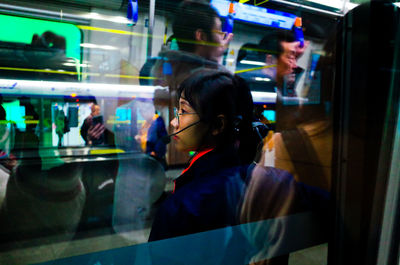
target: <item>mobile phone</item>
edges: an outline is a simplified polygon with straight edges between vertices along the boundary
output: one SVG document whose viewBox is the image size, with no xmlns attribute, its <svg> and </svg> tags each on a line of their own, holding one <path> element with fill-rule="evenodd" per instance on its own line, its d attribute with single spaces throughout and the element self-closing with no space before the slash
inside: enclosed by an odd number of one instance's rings
<svg viewBox="0 0 400 265">
<path fill-rule="evenodd" d="M 97 116 L 94 116 L 92 119 L 92 125 L 95 126 L 100 123 L 101 124 L 103 124 L 103 116 L 101 115 Z"/>
</svg>

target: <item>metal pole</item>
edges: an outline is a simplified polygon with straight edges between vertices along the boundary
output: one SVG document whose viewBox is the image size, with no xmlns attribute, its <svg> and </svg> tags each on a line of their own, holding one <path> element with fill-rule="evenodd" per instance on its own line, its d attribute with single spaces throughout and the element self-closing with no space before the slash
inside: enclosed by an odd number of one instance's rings
<svg viewBox="0 0 400 265">
<path fill-rule="evenodd" d="M 148 28 L 147 47 L 147 57 L 151 57 L 152 55 L 152 40 L 154 24 L 155 14 L 155 0 L 150 0 L 149 7 L 149 17 Z"/>
</svg>

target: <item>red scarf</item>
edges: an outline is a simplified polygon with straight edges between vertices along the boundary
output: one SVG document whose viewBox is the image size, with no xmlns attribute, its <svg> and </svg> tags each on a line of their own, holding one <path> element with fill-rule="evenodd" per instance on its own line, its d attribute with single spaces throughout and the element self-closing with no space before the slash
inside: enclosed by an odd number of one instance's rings
<svg viewBox="0 0 400 265">
<path fill-rule="evenodd" d="M 201 157 L 210 152 L 215 148 L 209 148 L 211 149 L 207 149 L 200 152 L 195 155 L 192 159 L 188 167 L 182 171 L 181 175 L 182 175 L 188 171 L 194 163 L 196 161 Z M 172 193 L 174 193 L 175 192 L 176 182 L 175 180 L 174 183 L 174 188 Z"/>
</svg>

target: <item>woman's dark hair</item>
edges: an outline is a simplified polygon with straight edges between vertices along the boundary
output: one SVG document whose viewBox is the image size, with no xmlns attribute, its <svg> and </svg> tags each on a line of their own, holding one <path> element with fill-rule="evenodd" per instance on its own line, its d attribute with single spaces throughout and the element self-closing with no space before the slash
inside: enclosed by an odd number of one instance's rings
<svg viewBox="0 0 400 265">
<path fill-rule="evenodd" d="M 245 81 L 238 76 L 234 76 L 227 72 L 211 70 L 212 69 L 203 69 L 197 71 L 187 78 L 179 87 L 177 93 L 178 100 L 183 95 L 184 97 L 199 115 L 201 121 L 210 125 L 209 134 L 205 137 L 214 137 L 216 145 L 216 149 L 232 145 L 239 141 L 238 153 L 242 163 L 249 163 L 253 161 L 255 155 L 257 142 L 254 141 L 255 137 L 252 137 L 253 105 L 252 97 L 249 89 Z M 211 136 L 211 132 L 215 129 L 221 127 L 220 120 L 217 115 L 224 115 L 225 119 L 225 123 L 224 130 L 219 134 L 215 136 Z"/>
</svg>

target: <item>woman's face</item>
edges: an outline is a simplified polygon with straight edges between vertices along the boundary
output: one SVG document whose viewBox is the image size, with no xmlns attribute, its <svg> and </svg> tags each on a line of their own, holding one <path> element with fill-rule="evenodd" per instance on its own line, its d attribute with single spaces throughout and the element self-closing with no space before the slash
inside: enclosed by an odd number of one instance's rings
<svg viewBox="0 0 400 265">
<path fill-rule="evenodd" d="M 174 133 L 179 131 L 195 123 L 197 123 L 189 128 L 173 136 L 173 138 L 176 142 L 176 146 L 179 151 L 187 152 L 188 151 L 198 151 L 200 145 L 205 144 L 203 140 L 207 131 L 207 127 L 204 123 L 200 122 L 200 118 L 199 116 L 189 103 L 189 102 L 185 100 L 183 96 L 179 100 L 179 106 L 178 110 L 179 122 L 176 117 L 170 122 L 174 129 Z"/>
</svg>

